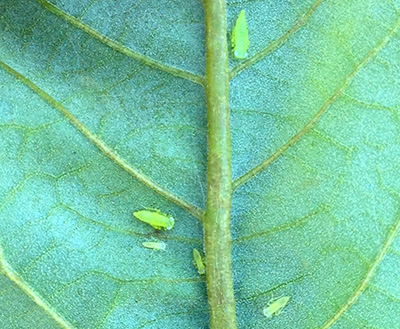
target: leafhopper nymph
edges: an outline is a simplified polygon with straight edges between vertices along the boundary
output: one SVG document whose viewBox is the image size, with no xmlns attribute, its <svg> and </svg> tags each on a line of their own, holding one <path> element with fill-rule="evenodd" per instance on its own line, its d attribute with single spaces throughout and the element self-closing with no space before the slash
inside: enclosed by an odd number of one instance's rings
<svg viewBox="0 0 400 329">
<path fill-rule="evenodd" d="M 206 270 L 203 260 L 203 259 L 199 251 L 195 248 L 194 250 L 193 248 L 193 255 L 194 261 L 200 275 L 204 275 Z"/>
<path fill-rule="evenodd" d="M 263 310 L 263 314 L 268 318 L 272 318 L 274 316 L 278 316 L 288 303 L 290 299 L 290 297 L 286 296 L 278 298 L 274 301 L 271 300 L 268 304 Z"/>
<path fill-rule="evenodd" d="M 239 15 L 235 24 L 232 31 L 231 38 L 231 44 L 233 56 L 238 59 L 243 59 L 247 57 L 247 51 L 250 44 L 248 33 L 248 29 L 246 19 L 245 12 L 246 11 L 242 10 Z"/>
<path fill-rule="evenodd" d="M 169 230 L 173 228 L 175 221 L 173 217 L 163 213 L 157 210 L 155 211 L 146 210 L 143 210 L 135 212 L 134 211 L 133 215 L 140 220 L 154 227 L 154 228 L 158 230 L 165 229 Z"/>
<path fill-rule="evenodd" d="M 166 248 L 166 244 L 163 242 L 154 242 L 146 241 L 148 242 L 143 242 L 142 244 L 145 248 L 157 250 L 165 250 Z"/>
</svg>

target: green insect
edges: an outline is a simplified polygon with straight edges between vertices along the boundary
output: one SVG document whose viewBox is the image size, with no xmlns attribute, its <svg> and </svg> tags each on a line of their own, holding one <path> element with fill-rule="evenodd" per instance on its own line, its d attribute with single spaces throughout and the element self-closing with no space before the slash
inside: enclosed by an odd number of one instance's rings
<svg viewBox="0 0 400 329">
<path fill-rule="evenodd" d="M 242 10 L 239 15 L 235 24 L 232 31 L 231 38 L 231 43 L 233 56 L 238 59 L 243 59 L 247 57 L 247 51 L 249 47 L 250 43 L 248 35 L 248 29 L 246 19 L 245 12 L 246 11 Z"/>
<path fill-rule="evenodd" d="M 165 229 L 169 230 L 173 228 L 175 221 L 173 217 L 163 213 L 158 210 L 152 211 L 146 210 L 143 210 L 135 212 L 134 211 L 133 215 L 140 220 L 152 226 L 156 229 L 158 230 Z"/>
<path fill-rule="evenodd" d="M 263 314 L 268 318 L 272 318 L 274 316 L 278 316 L 288 303 L 290 299 L 290 297 L 286 296 L 278 298 L 274 301 L 271 300 L 268 304 L 263 310 Z"/>
<path fill-rule="evenodd" d="M 166 244 L 163 242 L 143 242 L 142 244 L 145 248 L 157 250 L 165 250 L 166 248 Z"/>
<path fill-rule="evenodd" d="M 193 256 L 195 263 L 196 266 L 200 275 L 204 275 L 206 270 L 205 267 L 202 256 L 201 255 L 199 251 L 195 248 L 194 250 L 193 248 Z"/>
</svg>

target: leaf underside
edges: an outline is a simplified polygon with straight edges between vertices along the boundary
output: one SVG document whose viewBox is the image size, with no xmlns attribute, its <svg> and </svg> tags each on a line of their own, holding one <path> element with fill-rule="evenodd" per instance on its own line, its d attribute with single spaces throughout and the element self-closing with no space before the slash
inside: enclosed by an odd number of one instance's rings
<svg viewBox="0 0 400 329">
<path fill-rule="evenodd" d="M 125 1 L 4 0 L 0 2 L 0 328 L 6 328 L 77 328 L 207 328 L 209 318 L 205 283 L 193 265 L 192 250 L 202 248 L 201 212 L 206 198 L 207 127 L 203 81 L 205 63 L 203 3 L 199 0 Z M 400 2 L 396 0 L 329 0 L 269 1 L 227 1 L 229 32 L 240 10 L 245 9 L 251 44 L 246 61 L 231 60 L 232 78 L 230 93 L 233 173 L 236 187 L 232 206 L 233 271 L 239 328 L 380 328 L 395 329 L 400 322 L 400 239 L 397 235 L 400 225 L 400 55 Z M 173 230 L 158 232 L 132 217 L 132 212 L 146 208 L 157 208 L 177 219 Z M 290 301 L 280 315 L 268 320 L 261 311 L 272 298 L 290 295 Z M 142 248 L 142 242 L 156 239 L 167 243 L 166 251 L 160 252 Z M 136 172 L 146 177 L 138 180 Z"/>
</svg>

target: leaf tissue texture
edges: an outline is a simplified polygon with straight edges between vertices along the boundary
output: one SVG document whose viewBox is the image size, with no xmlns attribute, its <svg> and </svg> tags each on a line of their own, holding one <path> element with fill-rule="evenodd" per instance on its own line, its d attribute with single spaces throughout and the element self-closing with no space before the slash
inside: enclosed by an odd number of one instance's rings
<svg viewBox="0 0 400 329">
<path fill-rule="evenodd" d="M 0 328 L 93 328 L 198 329 L 210 327 L 205 282 L 193 265 L 192 249 L 202 250 L 203 229 L 199 219 L 206 202 L 207 139 L 206 98 L 204 90 L 205 54 L 203 1 L 197 0 L 132 0 L 128 1 L 84 0 L 0 0 Z M 234 193 L 231 218 L 233 271 L 238 328 L 305 329 L 400 328 L 400 104 L 400 0 L 327 0 L 231 1 L 227 2 L 228 32 L 242 9 L 246 11 L 251 46 L 245 61 L 231 59 L 230 99 Z M 154 207 L 177 218 L 173 231 L 158 232 L 134 218 L 131 212 Z M 290 301 L 279 316 L 267 320 L 261 310 L 271 299 L 290 295 Z M 143 249 L 142 242 L 157 239 L 166 243 L 166 251 Z"/>
</svg>

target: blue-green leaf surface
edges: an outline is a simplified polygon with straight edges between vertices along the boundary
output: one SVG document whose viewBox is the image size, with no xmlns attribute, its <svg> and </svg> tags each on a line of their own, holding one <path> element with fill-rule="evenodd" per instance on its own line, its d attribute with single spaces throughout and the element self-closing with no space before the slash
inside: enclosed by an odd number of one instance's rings
<svg viewBox="0 0 400 329">
<path fill-rule="evenodd" d="M 193 265 L 192 250 L 202 248 L 202 227 L 194 212 L 187 211 L 160 193 L 158 186 L 185 201 L 193 209 L 204 208 L 206 195 L 207 128 L 204 90 L 201 85 L 205 64 L 203 3 L 199 0 L 128 1 L 2 0 L 0 4 L 0 328 L 147 328 L 209 328 L 206 284 Z M 233 271 L 239 328 L 308 329 L 400 328 L 400 161 L 400 0 L 327 0 L 227 1 L 229 31 L 241 9 L 246 11 L 251 46 L 246 61 L 231 60 L 231 118 L 233 169 L 236 189 L 232 207 Z M 131 212 L 155 207 L 177 219 L 173 230 L 159 232 L 134 218 Z M 261 310 L 272 298 L 290 296 L 290 301 L 279 316 L 267 320 Z M 142 248 L 142 242 L 156 239 L 167 243 L 165 252 Z M 137 172 L 154 182 L 146 185 L 135 176 Z"/>
</svg>

